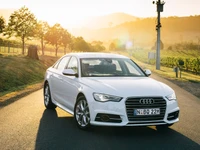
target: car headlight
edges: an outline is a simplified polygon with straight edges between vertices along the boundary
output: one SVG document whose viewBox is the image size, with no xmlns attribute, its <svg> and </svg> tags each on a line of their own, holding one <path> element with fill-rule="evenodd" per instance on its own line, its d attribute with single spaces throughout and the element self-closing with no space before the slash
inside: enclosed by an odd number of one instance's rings
<svg viewBox="0 0 200 150">
<path fill-rule="evenodd" d="M 122 97 L 114 96 L 105 94 L 97 93 L 93 93 L 93 96 L 96 101 L 104 102 L 111 101 L 118 102 L 122 100 Z"/>
<path fill-rule="evenodd" d="M 170 101 L 173 100 L 176 100 L 176 96 L 175 93 L 173 93 L 165 97 Z"/>
</svg>

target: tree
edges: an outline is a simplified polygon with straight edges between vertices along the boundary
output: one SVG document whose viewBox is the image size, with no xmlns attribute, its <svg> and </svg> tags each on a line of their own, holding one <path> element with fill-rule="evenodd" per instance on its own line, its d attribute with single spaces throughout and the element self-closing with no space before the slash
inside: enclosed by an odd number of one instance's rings
<svg viewBox="0 0 200 150">
<path fill-rule="evenodd" d="M 5 27 L 5 20 L 1 15 L 0 17 L 0 33 L 2 33 Z"/>
<path fill-rule="evenodd" d="M 25 39 L 28 39 L 29 37 L 33 37 L 34 33 L 34 29 L 36 25 L 37 22 L 33 13 L 30 12 L 29 9 L 24 6 L 25 7 L 20 8 L 18 11 L 14 11 L 13 15 L 12 13 L 9 19 L 8 25 L 6 29 L 6 33 L 9 37 L 13 36 L 20 37 L 22 42 L 22 53 L 24 56 L 25 48 Z"/>
<path fill-rule="evenodd" d="M 74 38 L 73 43 L 73 50 L 80 51 L 90 51 L 90 47 L 88 43 L 82 38 L 84 37 L 76 37 L 78 38 Z"/>
<path fill-rule="evenodd" d="M 110 49 L 111 51 L 116 49 L 116 47 L 115 43 L 111 42 L 113 43 L 110 43 L 109 47 L 109 51 Z"/>
<path fill-rule="evenodd" d="M 106 49 L 103 45 L 103 42 L 99 41 L 93 41 L 91 44 L 93 52 L 94 51 L 104 51 Z"/>
<path fill-rule="evenodd" d="M 64 52 L 66 55 L 66 49 L 70 44 L 72 40 L 71 38 L 71 34 L 65 29 L 64 28 L 62 34 L 61 38 L 61 42 L 64 48 Z"/>
<path fill-rule="evenodd" d="M 45 35 L 45 37 L 44 37 L 47 42 L 52 45 L 55 46 L 55 55 L 57 58 L 57 52 L 59 47 L 62 43 L 62 39 L 63 31 L 64 30 L 60 24 L 56 24 L 52 27 L 50 27 L 48 31 Z"/>
<path fill-rule="evenodd" d="M 41 47 L 42 51 L 42 55 L 44 55 L 44 50 L 45 48 L 44 43 L 44 39 L 45 35 L 48 31 L 50 27 L 48 23 L 43 21 L 39 21 L 36 26 L 35 31 L 36 36 L 40 39 Z"/>
</svg>

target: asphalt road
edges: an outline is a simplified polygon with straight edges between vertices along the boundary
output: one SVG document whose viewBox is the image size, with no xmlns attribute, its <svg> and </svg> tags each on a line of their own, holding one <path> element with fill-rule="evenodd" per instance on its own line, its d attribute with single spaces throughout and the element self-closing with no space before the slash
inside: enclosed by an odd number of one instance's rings
<svg viewBox="0 0 200 150">
<path fill-rule="evenodd" d="M 87 131 L 83 131 L 77 128 L 73 118 L 67 113 L 58 108 L 55 111 L 51 110 L 46 110 L 43 104 L 42 90 L 37 91 L 6 106 L 0 108 L 0 150 L 10 150 L 37 149 L 35 150 L 44 149 L 48 149 L 81 150 L 130 150 L 141 149 L 182 149 L 191 150 L 200 149 L 200 99 L 192 95 L 179 87 L 168 81 L 154 75 L 153 77 L 166 83 L 175 89 L 178 99 L 179 105 L 181 110 L 180 115 L 180 122 L 174 125 L 166 131 L 158 130 L 154 127 L 94 127 Z"/>
</svg>

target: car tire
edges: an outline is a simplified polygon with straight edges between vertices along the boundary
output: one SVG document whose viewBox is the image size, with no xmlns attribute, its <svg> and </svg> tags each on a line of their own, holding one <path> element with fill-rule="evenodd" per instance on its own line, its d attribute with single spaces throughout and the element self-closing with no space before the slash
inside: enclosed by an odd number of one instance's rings
<svg viewBox="0 0 200 150">
<path fill-rule="evenodd" d="M 46 83 L 44 87 L 44 104 L 47 109 L 55 109 L 56 107 L 56 105 L 52 102 L 50 88 L 48 83 Z"/>
<path fill-rule="evenodd" d="M 174 124 L 165 124 L 163 125 L 158 125 L 156 126 L 157 130 L 160 130 L 167 129 Z"/>
<path fill-rule="evenodd" d="M 79 128 L 84 130 L 89 128 L 90 126 L 90 117 L 89 108 L 86 98 L 83 96 L 79 96 L 75 105 L 74 110 L 74 118 L 76 123 Z"/>
</svg>

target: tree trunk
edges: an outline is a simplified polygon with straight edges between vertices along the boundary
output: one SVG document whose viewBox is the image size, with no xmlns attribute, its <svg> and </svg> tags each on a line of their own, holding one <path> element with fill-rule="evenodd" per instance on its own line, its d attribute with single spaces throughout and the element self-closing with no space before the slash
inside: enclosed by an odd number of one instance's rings
<svg viewBox="0 0 200 150">
<path fill-rule="evenodd" d="M 37 46 L 33 45 L 30 45 L 28 49 L 28 55 L 26 55 L 30 58 L 34 59 L 39 60 L 38 53 L 38 51 Z"/>
<path fill-rule="evenodd" d="M 44 55 L 44 47 L 43 38 L 41 38 L 41 45 L 42 51 L 42 55 Z"/>
<path fill-rule="evenodd" d="M 23 35 L 22 37 L 22 55 L 26 54 L 25 53 L 25 39 Z"/>
</svg>

